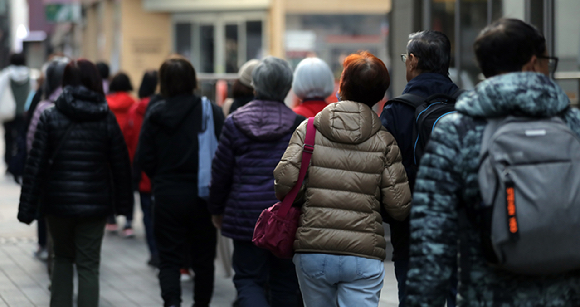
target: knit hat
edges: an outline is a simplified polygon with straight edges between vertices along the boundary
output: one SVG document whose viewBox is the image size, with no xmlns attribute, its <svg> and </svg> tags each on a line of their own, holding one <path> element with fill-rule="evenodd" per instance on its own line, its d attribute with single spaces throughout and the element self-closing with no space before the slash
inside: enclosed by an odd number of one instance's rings
<svg viewBox="0 0 580 307">
<path fill-rule="evenodd" d="M 241 83 L 251 88 L 253 88 L 252 83 L 252 73 L 254 69 L 260 62 L 260 61 L 256 59 L 252 59 L 242 65 L 238 72 L 239 80 Z"/>
</svg>

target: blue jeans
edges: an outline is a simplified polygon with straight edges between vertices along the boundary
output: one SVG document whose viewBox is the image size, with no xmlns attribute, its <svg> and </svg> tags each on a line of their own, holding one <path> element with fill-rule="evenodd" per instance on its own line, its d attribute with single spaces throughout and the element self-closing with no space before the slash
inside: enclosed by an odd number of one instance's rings
<svg viewBox="0 0 580 307">
<path fill-rule="evenodd" d="M 398 286 L 399 307 L 406 307 L 405 301 L 406 297 L 405 289 L 406 291 L 406 280 L 408 269 L 409 263 L 409 259 L 400 259 L 394 261 L 395 272 L 395 276 L 397 280 Z M 456 305 L 457 288 L 458 282 L 457 271 L 456 267 L 450 279 L 451 286 L 447 294 L 447 307 L 455 307 Z"/>
<path fill-rule="evenodd" d="M 305 307 L 332 306 L 378 306 L 385 274 L 384 263 L 377 259 L 371 259 L 355 256 L 324 254 L 296 254 L 293 259 L 295 264 L 298 278 L 304 301 Z"/>
<path fill-rule="evenodd" d="M 233 279 L 237 292 L 236 306 L 243 307 L 296 307 L 299 303 L 299 289 L 294 265 L 290 259 L 279 259 L 266 249 L 259 248 L 250 241 L 234 240 L 233 267 L 235 274 Z"/>
</svg>

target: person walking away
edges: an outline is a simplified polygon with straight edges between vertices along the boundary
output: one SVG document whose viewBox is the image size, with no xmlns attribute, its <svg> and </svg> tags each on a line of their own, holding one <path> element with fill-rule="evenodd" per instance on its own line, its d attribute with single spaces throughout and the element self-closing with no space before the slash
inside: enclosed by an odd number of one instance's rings
<svg viewBox="0 0 580 307">
<path fill-rule="evenodd" d="M 273 171 L 285 150 L 293 131 L 305 118 L 296 114 L 283 103 L 290 89 L 292 82 L 292 71 L 287 61 L 273 57 L 267 57 L 256 66 L 252 74 L 252 82 L 256 95 L 255 100 L 238 109 L 227 118 L 212 165 L 212 179 L 209 206 L 214 225 L 221 230 L 223 236 L 233 239 L 234 245 L 233 260 L 234 277 L 233 281 L 237 291 L 236 306 L 244 307 L 281 306 L 298 306 L 298 286 L 294 266 L 289 259 L 279 259 L 267 250 L 259 248 L 251 243 L 255 224 L 261 212 L 277 202 L 274 192 Z"/>
<path fill-rule="evenodd" d="M 32 148 L 35 133 L 42 114 L 47 108 L 53 107 L 56 100 L 62 92 L 62 81 L 64 70 L 69 61 L 69 60 L 60 59 L 51 62 L 46 69 L 45 78 L 43 85 L 44 88 L 42 92 L 47 93 L 46 98 L 39 102 L 30 121 L 27 131 L 26 142 L 28 154 Z M 48 260 L 48 236 L 46 223 L 44 218 L 38 218 L 37 223 L 38 243 L 39 247 L 35 254 L 40 260 Z"/>
<path fill-rule="evenodd" d="M 152 219 L 152 205 L 151 182 L 149 177 L 134 163 L 134 159 L 137 149 L 139 137 L 146 110 L 152 95 L 154 95 L 158 84 L 158 75 L 156 70 L 149 70 L 144 73 L 138 93 L 139 101 L 132 105 L 128 113 L 126 126 L 124 130 L 128 148 L 129 156 L 133 166 L 133 178 L 139 192 L 141 207 L 143 214 L 143 222 L 145 229 L 145 235 L 150 254 L 150 258 L 147 263 L 154 267 L 159 267 L 159 257 L 154 237 Z"/>
<path fill-rule="evenodd" d="M 9 61 L 10 65 L 0 73 L 0 103 L 5 105 L 13 102 L 14 110 L 12 114 L 1 114 L 4 127 L 5 139 L 5 147 L 4 160 L 8 169 L 10 169 L 10 164 L 12 157 L 16 154 L 17 150 L 16 140 L 25 130 L 25 122 L 24 109 L 29 92 L 34 88 L 35 84 L 31 81 L 30 74 L 30 70 L 26 65 L 25 55 L 21 53 L 11 54 Z"/>
<path fill-rule="evenodd" d="M 476 213 L 483 195 L 490 192 L 480 187 L 478 175 L 482 142 L 488 121 L 508 116 L 539 118 L 558 116 L 576 137 L 580 137 L 580 111 L 569 106 L 570 102 L 566 94 L 549 76 L 556 68 L 557 59 L 548 55 L 544 36 L 530 24 L 516 19 L 501 19 L 492 23 L 480 32 L 473 46 L 479 67 L 487 79 L 478 84 L 475 90 L 461 96 L 455 106 L 459 113 L 442 118 L 433 131 L 417 175 L 410 221 L 411 236 L 409 269 L 407 279 L 407 306 L 444 306 L 449 279 L 455 270 L 455 263 L 459 263 L 458 306 L 578 306 L 580 302 L 580 270 L 544 275 L 535 275 L 512 272 L 489 263 L 484 252 L 487 248 L 477 221 L 487 217 Z M 541 185 L 533 191 L 537 197 L 549 198 L 552 192 Z M 531 129 L 528 137 L 542 136 L 542 129 Z M 516 205 L 525 200 L 523 194 L 515 194 Z M 574 255 L 575 249 L 570 249 L 570 256 Z M 526 157 L 525 153 L 512 158 Z M 538 244 L 549 244 L 538 239 Z M 538 169 L 539 165 L 533 165 L 533 169 Z M 577 189 L 573 186 L 563 189 Z M 567 149 L 570 144 L 563 144 Z"/>
<path fill-rule="evenodd" d="M 339 90 L 341 101 L 328 106 L 315 116 L 314 125 L 317 130 L 312 158 L 307 174 L 308 178 L 294 204 L 302 207 L 294 248 L 296 253 L 293 257 L 305 307 L 328 306 L 378 306 L 384 278 L 384 264 L 386 243 L 380 210 L 381 205 L 393 219 L 404 220 L 409 213 L 411 196 L 399 149 L 392 135 L 384 129 L 372 107 L 383 98 L 390 83 L 389 73 L 384 63 L 369 52 L 348 55 L 344 61 Z M 282 200 L 293 187 L 300 171 L 301 154 L 306 132 L 306 124 L 302 123 L 296 130 L 283 157 L 274 171 L 276 197 Z"/>
<path fill-rule="evenodd" d="M 233 99 L 229 98 L 225 100 L 223 108 L 224 112 L 224 116 L 228 117 L 227 116 L 232 113 L 239 108 L 250 102 L 254 99 L 254 90 L 252 84 L 252 73 L 255 67 L 259 64 L 259 60 L 254 59 L 250 60 L 240 67 L 238 74 L 239 78 L 235 81 L 233 85 L 232 90 Z"/>
<path fill-rule="evenodd" d="M 50 307 L 73 306 L 73 266 L 76 266 L 78 277 L 78 307 L 98 307 L 99 295 L 99 270 L 101 246 L 107 216 L 114 213 L 126 216 L 132 206 L 131 173 L 127 149 L 121 132 L 112 113 L 108 108 L 96 67 L 89 60 L 79 59 L 66 65 L 63 75 L 63 92 L 57 99 L 53 108 L 48 108 L 43 112 L 37 125 L 34 140 L 26 166 L 18 214 L 18 220 L 29 225 L 37 216 L 46 217 L 50 233 L 53 239 L 54 255 Z"/>
<path fill-rule="evenodd" d="M 104 93 L 107 94 L 109 93 L 109 86 L 110 82 L 109 78 L 110 76 L 110 72 L 109 65 L 104 62 L 97 62 L 96 65 L 99 72 L 100 77 L 102 81 L 102 85 Z"/>
<path fill-rule="evenodd" d="M 293 92 L 302 102 L 292 110 L 303 117 L 313 117 L 328 105 L 325 99 L 333 93 L 334 87 L 334 77 L 328 65 L 322 60 L 318 58 L 306 58 L 299 63 L 294 73 L 292 88 Z"/>
<path fill-rule="evenodd" d="M 165 100 L 157 103 L 147 113 L 143 122 L 136 157 L 136 164 L 152 179 L 155 202 L 153 213 L 154 233 L 160 260 L 159 269 L 159 279 L 164 306 L 180 306 L 181 300 L 180 269 L 183 265 L 184 253 L 189 254 L 191 260 L 190 265 L 194 272 L 194 304 L 201 307 L 209 306 L 213 292 L 214 282 L 214 262 L 216 251 L 217 232 L 212 223 L 205 199 L 200 196 L 198 185 L 200 181 L 198 177 L 200 169 L 209 166 L 209 162 L 200 167 L 200 161 L 210 160 L 211 153 L 197 137 L 214 128 L 214 138 L 218 137 L 223 125 L 223 114 L 220 108 L 209 101 L 203 102 L 201 97 L 194 94 L 197 83 L 195 70 L 189 61 L 182 57 L 175 55 L 164 61 L 159 70 L 160 91 Z"/>
<path fill-rule="evenodd" d="M 109 92 L 106 96 L 109 107 L 115 116 L 127 143 L 126 133 L 125 129 L 127 125 L 127 119 L 129 110 L 136 102 L 134 98 L 129 94 L 134 90 L 132 84 L 127 74 L 119 71 L 112 79 L 109 88 Z M 132 238 L 135 236 L 132 228 L 133 214 L 129 214 L 122 232 L 125 237 Z M 113 232 L 117 232 L 117 222 L 115 216 L 110 216 L 107 223 L 107 230 Z"/>
<path fill-rule="evenodd" d="M 427 30 L 410 34 L 406 52 L 403 57 L 406 69 L 406 78 L 408 82 L 401 96 L 394 98 L 387 102 L 380 117 L 383 125 L 394 137 L 400 149 L 411 191 L 415 185 L 416 171 L 418 164 L 415 160 L 414 150 L 415 146 L 414 132 L 415 122 L 415 108 L 398 100 L 410 93 L 424 99 L 436 94 L 445 94 L 451 96 L 458 92 L 459 88 L 449 78 L 449 70 L 451 46 L 450 42 L 446 35 L 437 31 Z M 398 285 L 399 307 L 405 307 L 405 287 L 409 258 L 409 220 L 397 221 L 385 215 L 385 221 L 390 225 L 391 243 L 393 247 L 393 258 L 395 269 L 395 275 Z M 457 276 L 453 273 L 447 300 L 448 307 L 455 307 Z"/>
</svg>

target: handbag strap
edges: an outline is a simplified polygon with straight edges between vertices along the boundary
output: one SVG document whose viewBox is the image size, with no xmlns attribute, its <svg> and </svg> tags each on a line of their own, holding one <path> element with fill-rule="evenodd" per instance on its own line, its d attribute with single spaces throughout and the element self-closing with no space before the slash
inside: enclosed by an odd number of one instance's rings
<svg viewBox="0 0 580 307">
<path fill-rule="evenodd" d="M 75 125 L 75 122 L 72 122 L 67 129 L 63 137 L 60 142 L 57 146 L 52 155 L 49 159 L 48 164 L 49 162 L 49 166 L 52 166 L 56 157 L 58 154 L 61 148 L 67 137 L 68 136 Z"/>
<path fill-rule="evenodd" d="M 278 215 L 282 217 L 286 216 L 290 209 L 299 191 L 302 186 L 303 181 L 308 169 L 309 164 L 313 153 L 315 141 L 316 129 L 313 123 L 314 121 L 314 117 L 308 118 L 306 133 L 302 153 L 302 158 L 300 170 L 298 178 L 296 184 L 284 198 L 281 207 L 279 208 Z"/>
</svg>

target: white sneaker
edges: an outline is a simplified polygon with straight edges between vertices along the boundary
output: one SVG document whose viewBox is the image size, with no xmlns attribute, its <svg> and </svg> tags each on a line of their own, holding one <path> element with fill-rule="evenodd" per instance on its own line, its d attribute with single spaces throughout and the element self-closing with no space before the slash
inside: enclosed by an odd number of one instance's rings
<svg viewBox="0 0 580 307">
<path fill-rule="evenodd" d="M 189 269 L 181 269 L 180 272 L 180 281 L 183 282 L 187 282 L 192 280 L 191 273 L 190 275 Z"/>
</svg>

